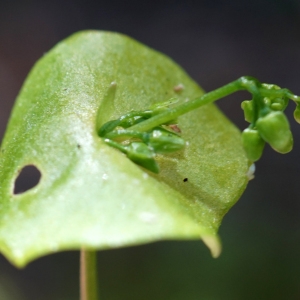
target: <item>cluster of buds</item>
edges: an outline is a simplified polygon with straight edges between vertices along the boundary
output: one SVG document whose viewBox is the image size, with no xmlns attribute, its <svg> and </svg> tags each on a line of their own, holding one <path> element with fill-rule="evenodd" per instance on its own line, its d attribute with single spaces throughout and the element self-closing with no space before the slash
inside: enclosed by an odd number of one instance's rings
<svg viewBox="0 0 300 300">
<path fill-rule="evenodd" d="M 293 144 L 293 139 L 288 120 L 285 115 L 284 111 L 288 104 L 289 100 L 293 100 L 296 104 L 296 109 L 294 115 L 297 122 L 300 123 L 300 97 L 293 94 L 290 90 L 281 88 L 276 85 L 270 84 L 263 84 L 253 77 L 244 76 L 224 86 L 205 94 L 200 97 L 184 103 L 177 103 L 177 100 L 171 99 L 165 102 L 159 103 L 144 111 L 132 111 L 122 116 L 118 119 L 107 122 L 99 129 L 98 134 L 108 144 L 118 149 L 127 155 L 127 157 L 137 164 L 153 172 L 158 173 L 159 169 L 154 156 L 158 153 L 170 153 L 182 149 L 185 144 L 184 140 L 180 137 L 180 130 L 176 124 L 176 118 L 199 107 L 213 102 L 237 91 L 242 90 L 246 90 L 252 94 L 252 100 L 247 100 L 241 103 L 245 118 L 250 124 L 248 128 L 243 131 L 242 136 L 242 142 L 249 161 L 256 162 L 261 156 L 266 142 L 276 151 L 280 153 L 287 153 L 292 150 Z"/>
<path fill-rule="evenodd" d="M 242 108 L 244 111 L 245 120 L 250 123 L 249 127 L 242 132 L 242 142 L 248 158 L 252 162 L 258 161 L 262 154 L 266 142 L 276 151 L 283 154 L 291 151 L 293 147 L 293 138 L 288 120 L 284 113 L 290 99 L 294 100 L 297 105 L 294 115 L 297 122 L 299 122 L 300 110 L 298 104 L 298 97 L 294 95 L 287 89 L 282 89 L 276 85 L 268 84 L 261 84 L 256 81 L 255 84 L 255 88 L 251 91 L 253 95 L 253 99 L 242 102 Z"/>
<path fill-rule="evenodd" d="M 172 120 L 145 132 L 141 132 L 128 129 L 128 128 L 146 120 L 160 113 L 169 109 L 175 102 L 172 98 L 168 101 L 157 104 L 144 111 L 134 111 L 122 116 L 118 119 L 107 122 L 102 126 L 98 132 L 99 136 L 103 138 L 106 143 L 118 149 L 122 152 L 126 154 L 129 159 L 139 165 L 155 173 L 159 173 L 159 167 L 155 159 L 156 154 L 165 154 L 180 150 L 185 146 L 185 141 L 180 136 L 180 130 L 176 124 L 176 120 Z"/>
</svg>

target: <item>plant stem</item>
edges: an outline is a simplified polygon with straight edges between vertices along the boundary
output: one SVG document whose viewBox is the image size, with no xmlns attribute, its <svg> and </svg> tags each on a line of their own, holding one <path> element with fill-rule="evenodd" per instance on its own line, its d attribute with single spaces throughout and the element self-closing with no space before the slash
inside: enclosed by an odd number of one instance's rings
<svg viewBox="0 0 300 300">
<path fill-rule="evenodd" d="M 141 132 L 149 130 L 155 127 L 166 123 L 171 120 L 175 119 L 180 116 L 195 109 L 229 95 L 237 91 L 246 89 L 241 83 L 240 78 L 222 87 L 208 93 L 207 93 L 200 97 L 187 102 L 181 104 L 170 109 L 133 126 L 127 128 L 127 130 L 134 131 L 139 131 Z M 111 138 L 110 135 L 113 135 L 113 133 L 109 133 L 104 137 Z"/>
<path fill-rule="evenodd" d="M 82 249 L 80 252 L 80 300 L 98 300 L 97 278 L 96 257 L 96 251 Z"/>
</svg>

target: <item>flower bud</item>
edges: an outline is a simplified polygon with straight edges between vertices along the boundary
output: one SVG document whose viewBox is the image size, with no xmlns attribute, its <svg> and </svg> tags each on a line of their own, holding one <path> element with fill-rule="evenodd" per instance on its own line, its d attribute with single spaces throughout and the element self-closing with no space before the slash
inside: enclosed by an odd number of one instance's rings
<svg viewBox="0 0 300 300">
<path fill-rule="evenodd" d="M 117 120 L 113 120 L 109 121 L 102 125 L 102 126 L 98 131 L 98 135 L 101 137 L 103 137 L 108 133 L 112 131 L 118 126 L 120 122 L 118 118 Z"/>
<path fill-rule="evenodd" d="M 276 151 L 280 153 L 287 153 L 291 151 L 293 146 L 293 139 L 288 120 L 287 119 L 283 112 L 279 111 L 275 111 L 270 113 L 263 117 L 261 117 L 257 120 L 256 125 L 257 129 L 264 140 Z"/>
<path fill-rule="evenodd" d="M 276 98 L 272 100 L 271 106 L 270 106 L 272 110 L 278 111 L 282 111 L 286 108 L 288 99 L 287 100 L 282 98 Z"/>
<path fill-rule="evenodd" d="M 274 95 L 269 95 L 269 96 L 264 98 L 264 103 L 268 106 L 273 110 L 278 111 L 284 111 L 288 104 L 289 100 L 287 96 L 277 97 L 275 93 Z M 268 84 L 264 83 L 263 82 L 262 87 L 268 90 L 279 90 L 282 89 L 278 86 L 273 84 Z"/>
<path fill-rule="evenodd" d="M 154 129 L 150 134 L 147 141 L 146 141 L 148 145 L 149 146 L 154 149 L 155 152 L 160 153 L 168 153 L 176 151 L 181 149 L 185 146 L 185 142 L 182 138 L 177 135 L 172 133 L 169 131 L 161 129 Z"/>
<path fill-rule="evenodd" d="M 253 120 L 253 104 L 252 100 L 246 100 L 241 103 L 241 107 L 244 111 L 244 117 L 247 122 L 251 123 Z"/>
<path fill-rule="evenodd" d="M 126 129 L 127 128 L 139 123 L 145 120 L 142 116 L 134 116 L 130 117 L 127 117 L 123 119 L 121 119 L 118 125 L 119 126 L 120 126 Z"/>
<path fill-rule="evenodd" d="M 296 121 L 296 122 L 300 123 L 300 105 L 297 104 L 296 108 L 294 112 L 294 117 Z"/>
<path fill-rule="evenodd" d="M 152 152 L 147 145 L 141 142 L 134 142 L 127 146 L 126 149 L 127 153 L 127 157 L 137 164 L 155 173 L 159 173 L 159 168 L 154 158 L 153 150 Z"/>
<path fill-rule="evenodd" d="M 261 156 L 264 148 L 265 142 L 261 137 L 258 131 L 253 129 L 247 128 L 242 133 L 242 143 L 247 156 L 250 161 L 254 162 L 260 159 Z"/>
</svg>

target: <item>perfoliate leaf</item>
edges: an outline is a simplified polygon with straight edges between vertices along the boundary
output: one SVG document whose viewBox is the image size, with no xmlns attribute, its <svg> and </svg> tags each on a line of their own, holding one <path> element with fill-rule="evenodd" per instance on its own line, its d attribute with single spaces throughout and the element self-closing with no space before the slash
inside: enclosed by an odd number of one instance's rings
<svg viewBox="0 0 300 300">
<path fill-rule="evenodd" d="M 224 215 L 241 195 L 248 181 L 246 175 L 248 163 L 241 145 L 239 132 L 214 105 L 208 105 L 180 117 L 178 125 L 187 144 L 184 149 L 171 155 L 162 155 L 157 157 L 161 172 L 157 175 L 146 171 L 131 161 L 122 153 L 105 144 L 96 132 L 102 124 L 132 110 L 141 110 L 174 97 L 182 100 L 196 98 L 204 92 L 188 77 L 184 71 L 169 58 L 123 35 L 107 32 L 90 31 L 78 33 L 61 42 L 37 62 L 27 79 L 16 102 L 1 148 L 0 161 L 0 251 L 14 264 L 21 267 L 40 256 L 58 251 L 70 249 L 105 249 L 151 242 L 164 239 L 203 239 L 216 257 L 220 251 L 220 244 L 216 233 Z M 20 170 L 26 165 L 35 165 L 43 175 L 38 185 L 22 194 L 14 195 L 14 184 Z"/>
</svg>

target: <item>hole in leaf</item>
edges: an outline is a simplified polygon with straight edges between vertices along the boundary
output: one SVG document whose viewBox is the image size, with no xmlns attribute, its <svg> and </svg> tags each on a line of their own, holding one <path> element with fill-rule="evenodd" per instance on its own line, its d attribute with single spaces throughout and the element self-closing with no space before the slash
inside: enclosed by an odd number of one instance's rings
<svg viewBox="0 0 300 300">
<path fill-rule="evenodd" d="M 28 165 L 24 167 L 23 167 L 15 181 L 14 188 L 14 194 L 19 194 L 23 193 L 36 186 L 39 182 L 41 177 L 41 173 L 38 169 L 38 168 L 33 165 Z"/>
</svg>

